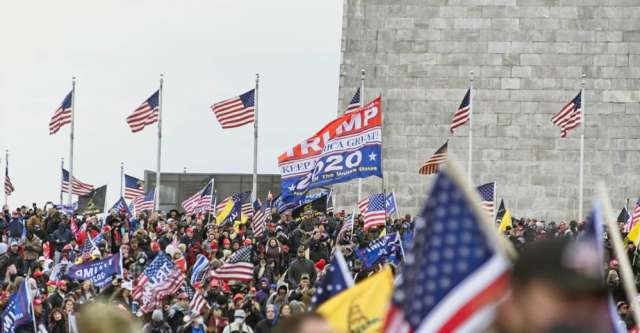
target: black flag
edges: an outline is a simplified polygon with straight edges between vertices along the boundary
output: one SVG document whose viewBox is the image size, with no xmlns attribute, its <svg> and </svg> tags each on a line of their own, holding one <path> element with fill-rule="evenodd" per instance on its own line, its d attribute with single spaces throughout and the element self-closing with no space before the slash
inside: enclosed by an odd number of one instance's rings
<svg viewBox="0 0 640 333">
<path fill-rule="evenodd" d="M 77 214 L 96 214 L 103 213 L 105 205 L 106 198 L 107 184 L 93 190 L 85 196 L 80 196 L 78 202 L 78 208 L 76 211 Z"/>
<path fill-rule="evenodd" d="M 501 221 L 506 211 L 504 201 L 502 198 L 496 215 L 496 222 L 499 221 Z"/>
<path fill-rule="evenodd" d="M 327 193 L 312 201 L 297 207 L 292 212 L 292 218 L 296 219 L 301 216 L 307 211 L 316 212 L 321 212 L 325 213 L 327 209 L 328 199 Z"/>
<path fill-rule="evenodd" d="M 624 207 L 621 211 L 617 218 L 617 222 L 626 222 L 629 220 L 630 216 L 628 212 L 626 207 Z"/>
</svg>

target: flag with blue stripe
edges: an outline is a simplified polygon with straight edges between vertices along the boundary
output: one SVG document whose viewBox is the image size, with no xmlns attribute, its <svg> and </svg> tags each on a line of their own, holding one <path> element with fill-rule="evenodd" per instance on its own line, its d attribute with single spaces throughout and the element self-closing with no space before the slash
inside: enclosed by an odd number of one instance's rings
<svg viewBox="0 0 640 333">
<path fill-rule="evenodd" d="M 315 293 L 311 300 L 311 308 L 315 309 L 327 300 L 341 292 L 353 286 L 354 284 L 352 275 L 340 250 L 336 249 L 332 260 L 323 279 L 318 282 Z"/>
<path fill-rule="evenodd" d="M 196 262 L 194 264 L 191 274 L 190 284 L 193 286 L 196 282 L 202 282 L 206 276 L 206 274 L 209 270 L 208 269 L 209 265 L 209 261 L 204 255 L 200 254 L 197 258 Z"/>
</svg>

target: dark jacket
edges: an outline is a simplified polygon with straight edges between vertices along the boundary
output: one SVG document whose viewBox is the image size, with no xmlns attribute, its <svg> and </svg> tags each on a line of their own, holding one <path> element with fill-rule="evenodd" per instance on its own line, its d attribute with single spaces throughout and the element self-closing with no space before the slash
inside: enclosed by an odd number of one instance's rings
<svg viewBox="0 0 640 333">
<path fill-rule="evenodd" d="M 255 328 L 254 333 L 270 333 L 274 326 L 273 321 L 265 318 L 258 323 Z"/>
<path fill-rule="evenodd" d="M 288 281 L 290 286 L 296 286 L 299 284 L 301 275 L 307 273 L 310 277 L 310 282 L 311 284 L 315 283 L 316 276 L 316 272 L 314 264 L 311 260 L 304 258 L 297 257 L 295 261 L 293 261 L 289 267 L 288 275 Z"/>
</svg>

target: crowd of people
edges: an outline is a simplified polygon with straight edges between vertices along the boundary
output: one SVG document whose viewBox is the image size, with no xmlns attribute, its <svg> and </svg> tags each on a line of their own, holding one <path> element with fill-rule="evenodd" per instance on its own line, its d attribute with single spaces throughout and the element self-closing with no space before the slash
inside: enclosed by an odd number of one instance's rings
<svg viewBox="0 0 640 333">
<path fill-rule="evenodd" d="M 273 211 L 262 234 L 258 236 L 253 233 L 250 220 L 240 225 L 219 225 L 207 214 L 184 215 L 174 209 L 165 214 L 143 212 L 134 217 L 128 215 L 126 211 L 111 211 L 103 217 L 66 214 L 49 204 L 41 208 L 34 204 L 11 209 L 5 206 L 0 217 L 0 275 L 3 279 L 0 309 L 26 278 L 34 296 L 32 302 L 36 322 L 17 327 L 15 332 L 60 332 L 79 333 L 79 315 L 93 304 L 104 304 L 125 314 L 145 332 L 210 332 L 221 333 L 244 332 L 295 332 L 294 325 L 316 320 L 319 327 L 326 327 L 319 316 L 311 312 L 316 283 L 326 274 L 333 253 L 337 248 L 343 253 L 356 283 L 380 270 L 383 262 L 373 265 L 365 265 L 355 253 L 366 248 L 383 233 L 412 234 L 416 221 L 411 215 L 388 217 L 386 229 L 373 228 L 364 233 L 362 217 L 358 217 L 352 228 L 342 228 L 347 218 L 343 212 L 307 212 L 294 219 L 289 210 L 279 214 Z M 140 301 L 132 296 L 136 281 L 147 265 L 162 252 L 169 256 L 185 274 L 185 283 L 176 293 L 163 298 L 162 303 L 150 311 L 142 311 Z M 578 239 L 583 231 L 583 222 L 546 222 L 533 219 L 516 219 L 504 233 L 519 252 L 532 242 L 547 239 Z M 193 266 L 200 255 L 207 257 L 212 272 L 238 250 L 250 246 L 254 271 L 249 282 L 214 278 L 209 274 L 194 284 L 190 283 Z M 66 274 L 71 265 L 91 262 L 120 252 L 124 271 L 114 277 L 109 285 L 98 288 L 88 280 L 76 281 Z M 620 317 L 627 329 L 636 326 L 624 294 L 615 256 L 605 240 L 607 264 L 604 271 L 607 284 L 615 300 Z M 634 244 L 629 243 L 628 253 L 637 273 L 640 269 L 640 264 Z M 195 312 L 191 302 L 196 291 L 204 295 L 205 305 Z M 86 241 L 99 240 L 86 252 Z"/>
<path fill-rule="evenodd" d="M 143 212 L 132 218 L 125 210 L 108 212 L 104 217 L 67 215 L 50 203 L 41 208 L 35 204 L 11 209 L 5 206 L 0 217 L 0 231 L 4 238 L 0 246 L 0 274 L 3 278 L 3 292 L 0 298 L 0 304 L 4 304 L 22 281 L 27 278 L 34 296 L 33 303 L 37 328 L 42 331 L 79 333 L 76 315 L 90 303 L 105 302 L 127 311 L 144 327 L 144 332 L 270 332 L 280 323 L 297 314 L 309 314 L 316 283 L 326 273 L 333 251 L 339 247 L 349 262 L 356 282 L 378 271 L 382 264 L 366 268 L 356 257 L 354 250 L 367 247 L 370 242 L 378 238 L 382 230 L 375 228 L 363 233 L 363 219 L 359 218 L 353 228 L 339 233 L 345 221 L 344 211 L 336 214 L 308 211 L 294 220 L 289 210 L 279 214 L 274 211 L 261 235 L 257 236 L 252 232 L 251 220 L 239 225 L 218 225 L 207 213 L 188 216 L 174 210 L 164 214 Z M 144 312 L 132 293 L 137 279 L 145 268 L 160 252 L 164 252 L 185 272 L 185 284 L 179 291 L 164 298 L 153 311 Z M 192 268 L 199 255 L 207 256 L 212 272 L 237 250 L 251 246 L 254 269 L 251 281 L 220 280 L 208 276 L 190 286 Z M 65 274 L 72 265 L 90 262 L 118 253 L 122 256 L 123 274 L 114 276 L 110 285 L 98 289 L 88 280 L 76 281 Z M 408 215 L 389 222 L 389 231 L 405 232 L 413 227 L 412 217 Z M 196 290 L 204 295 L 207 304 L 195 313 L 190 303 Z M 18 328 L 17 332 L 32 332 L 35 325 L 29 324 Z M 90 240 L 97 240 L 92 251 L 83 251 Z"/>
</svg>

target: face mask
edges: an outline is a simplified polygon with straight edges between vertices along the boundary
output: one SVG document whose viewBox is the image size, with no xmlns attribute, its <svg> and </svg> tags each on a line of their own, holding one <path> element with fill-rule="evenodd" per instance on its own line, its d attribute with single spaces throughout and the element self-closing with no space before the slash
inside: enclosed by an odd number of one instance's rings
<svg viewBox="0 0 640 333">
<path fill-rule="evenodd" d="M 244 320 L 241 318 L 235 318 L 234 321 L 236 324 L 241 324 Z"/>
</svg>

